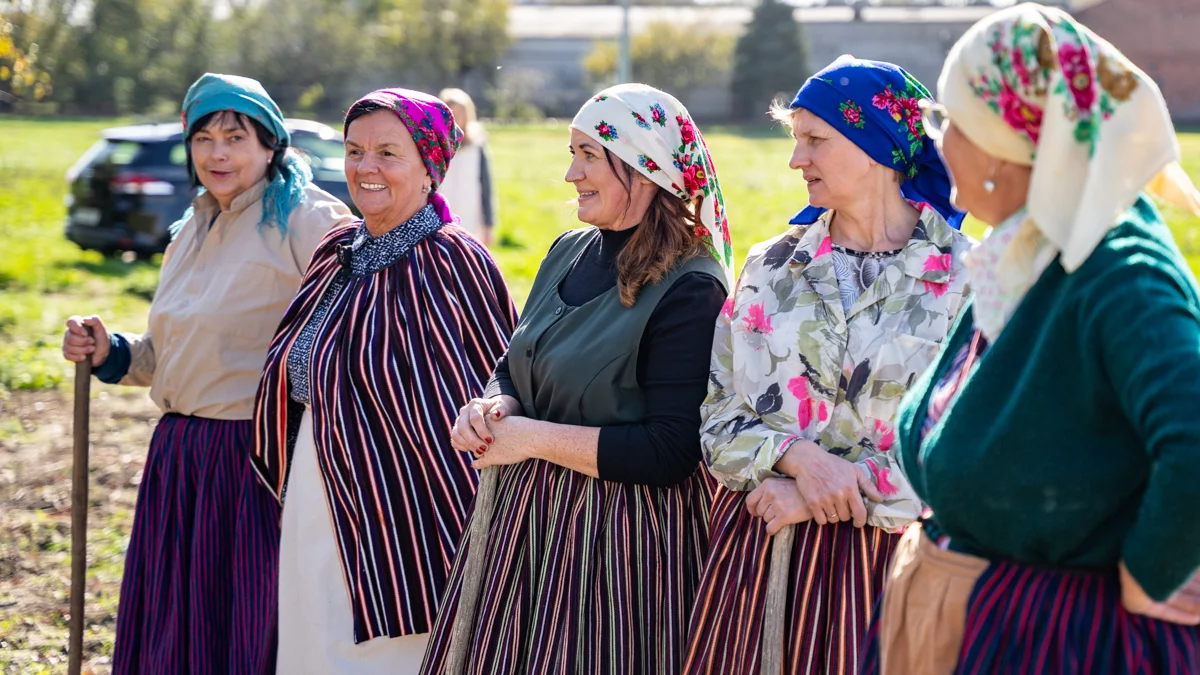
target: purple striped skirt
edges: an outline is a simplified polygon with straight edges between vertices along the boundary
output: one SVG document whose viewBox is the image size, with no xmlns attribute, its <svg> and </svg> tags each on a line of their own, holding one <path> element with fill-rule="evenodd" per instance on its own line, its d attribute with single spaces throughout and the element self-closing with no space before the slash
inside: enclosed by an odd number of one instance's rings
<svg viewBox="0 0 1200 675">
<path fill-rule="evenodd" d="M 788 575 L 791 594 L 787 601 L 784 629 L 784 672 L 790 675 L 845 674 L 855 673 L 874 601 L 882 589 L 886 570 L 899 537 L 874 527 L 856 528 L 848 522 L 822 526 L 811 521 L 797 526 Z M 773 541 L 761 520 L 751 515 L 744 506 L 748 493 L 719 488 L 712 513 L 709 555 L 691 620 L 687 657 L 683 672 L 692 675 L 758 675 L 761 669 L 762 632 Z"/>
<path fill-rule="evenodd" d="M 955 675 L 1011 674 L 1098 675 L 1184 675 L 1200 673 L 1200 628 L 1178 625 L 1127 613 L 1122 607 L 1117 573 L 1062 571 L 1030 567 L 1009 562 L 993 562 L 976 582 L 967 605 L 964 638 Z M 873 624 L 869 633 L 862 674 L 878 674 L 878 626 Z"/>
<path fill-rule="evenodd" d="M 170 414 L 160 420 L 152 439 L 140 486 L 120 593 L 113 672 L 117 674 L 152 673 L 191 674 L 262 673 L 264 664 L 272 662 L 269 619 L 273 617 L 274 597 L 270 528 L 274 528 L 275 551 L 278 546 L 278 505 L 258 483 L 247 462 L 252 433 L 250 420 L 219 420 Z M 243 536 L 252 546 L 242 545 Z"/>
</svg>

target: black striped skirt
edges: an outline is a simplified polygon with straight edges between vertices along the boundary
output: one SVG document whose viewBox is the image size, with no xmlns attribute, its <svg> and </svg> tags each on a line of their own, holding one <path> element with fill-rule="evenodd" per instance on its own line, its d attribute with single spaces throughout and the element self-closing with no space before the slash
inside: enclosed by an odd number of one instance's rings
<svg viewBox="0 0 1200 675">
<path fill-rule="evenodd" d="M 963 642 L 954 674 L 959 675 L 1174 675 L 1200 674 L 1200 628 L 1169 623 L 1126 612 L 1122 606 L 1118 573 L 1063 571 L 1031 567 L 1008 562 L 993 562 L 979 577 L 967 603 Z M 871 625 L 862 673 L 868 675 L 879 673 L 878 651 L 879 625 Z"/>
</svg>

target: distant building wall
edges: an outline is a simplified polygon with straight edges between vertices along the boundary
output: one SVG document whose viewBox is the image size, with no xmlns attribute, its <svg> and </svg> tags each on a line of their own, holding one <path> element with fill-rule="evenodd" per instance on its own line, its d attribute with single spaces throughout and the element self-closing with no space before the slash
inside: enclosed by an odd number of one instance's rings
<svg viewBox="0 0 1200 675">
<path fill-rule="evenodd" d="M 503 59 L 497 82 L 519 91 L 549 116 L 571 116 L 592 92 L 581 63 L 597 40 L 615 40 L 620 30 L 620 9 L 612 6 L 577 8 L 520 6 L 510 14 L 510 29 L 515 42 Z M 898 63 L 934 91 L 943 60 L 956 39 L 976 20 L 991 11 L 986 8 L 864 9 L 862 21 L 852 21 L 853 11 L 838 7 L 796 11 L 797 18 L 803 23 L 809 48 L 809 68 L 816 70 L 843 54 Z M 634 33 L 653 21 L 668 19 L 681 23 L 703 23 L 718 30 L 739 34 L 750 17 L 749 8 L 714 7 L 710 8 L 636 8 L 631 21 Z M 727 76 L 691 92 L 671 92 L 679 96 L 697 118 L 718 121 L 727 118 L 730 108 L 730 95 Z M 799 87 L 810 73 L 796 73 L 795 87 Z"/>
<path fill-rule="evenodd" d="M 1108 0 L 1075 13 L 1076 18 L 1121 50 L 1135 64 L 1155 80 L 1162 90 L 1175 122 L 1200 123 L 1200 0 Z"/>
</svg>

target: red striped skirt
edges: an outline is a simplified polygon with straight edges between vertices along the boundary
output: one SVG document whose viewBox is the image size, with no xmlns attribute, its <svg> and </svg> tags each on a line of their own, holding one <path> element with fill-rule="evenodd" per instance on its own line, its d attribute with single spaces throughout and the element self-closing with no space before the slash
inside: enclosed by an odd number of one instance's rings
<svg viewBox="0 0 1200 675">
<path fill-rule="evenodd" d="M 967 604 L 964 635 L 955 675 L 1039 675 L 1183 675 L 1200 673 L 1200 627 L 1183 626 L 1128 613 L 1122 608 L 1118 573 L 1065 571 L 1031 567 L 1003 561 L 992 563 L 977 580 Z M 880 672 L 878 660 L 878 625 L 871 625 L 862 674 L 873 675 Z"/>
<path fill-rule="evenodd" d="M 899 537 L 874 527 L 857 528 L 845 523 L 821 526 L 811 522 L 797 526 L 792 553 L 784 637 L 784 672 L 791 674 L 852 674 L 858 671 L 859 657 L 872 610 L 883 585 L 887 568 Z M 752 516 L 745 508 L 746 493 L 718 489 L 712 514 L 709 556 L 691 620 L 685 674 L 759 675 L 762 648 L 761 642 L 772 542 L 761 520 Z"/>
</svg>

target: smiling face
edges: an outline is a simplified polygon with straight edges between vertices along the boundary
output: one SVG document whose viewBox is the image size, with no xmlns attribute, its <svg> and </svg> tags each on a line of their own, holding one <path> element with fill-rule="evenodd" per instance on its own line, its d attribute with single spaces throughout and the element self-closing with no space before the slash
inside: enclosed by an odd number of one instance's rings
<svg viewBox="0 0 1200 675">
<path fill-rule="evenodd" d="M 576 128 L 572 128 L 569 149 L 573 158 L 563 179 L 575 186 L 578 194 L 578 219 L 599 229 L 620 230 L 635 226 L 642 220 L 657 190 L 657 186 L 643 175 L 630 171 L 628 177 L 619 176 L 617 172 L 628 168 L 622 161 L 614 157 L 611 162 L 602 144 Z"/>
<path fill-rule="evenodd" d="M 389 110 L 379 110 L 355 119 L 346 130 L 345 145 L 346 149 L 345 172 L 353 201 L 363 215 L 369 229 L 374 232 L 386 231 L 408 220 L 427 203 L 431 180 L 427 172 L 417 146 L 407 128 L 397 115 Z"/>
<path fill-rule="evenodd" d="M 197 179 L 225 210 L 235 198 L 255 185 L 266 176 L 274 152 L 260 141 L 253 121 L 243 115 L 229 111 L 214 113 L 189 139 L 190 152 Z"/>
<path fill-rule="evenodd" d="M 791 116 L 793 137 L 796 143 L 788 166 L 802 172 L 808 188 L 809 202 L 812 206 L 836 211 L 861 198 L 863 186 L 876 183 L 876 178 L 871 175 L 879 166 L 861 149 L 832 126 L 806 109 L 798 109 Z"/>
</svg>

